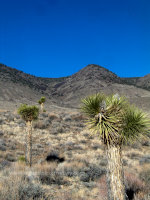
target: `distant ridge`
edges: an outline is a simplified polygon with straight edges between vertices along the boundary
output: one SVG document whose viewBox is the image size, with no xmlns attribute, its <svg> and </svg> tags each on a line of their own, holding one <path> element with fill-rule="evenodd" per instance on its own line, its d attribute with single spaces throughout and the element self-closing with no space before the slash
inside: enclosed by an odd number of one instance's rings
<svg viewBox="0 0 150 200">
<path fill-rule="evenodd" d="M 134 100 L 140 107 L 144 97 L 145 106 L 147 106 L 147 102 L 150 101 L 150 74 L 143 77 L 127 78 L 121 78 L 114 73 L 105 68 L 98 65 L 92 64 L 88 65 L 76 73 L 72 75 L 67 77 L 57 78 L 43 78 L 30 75 L 16 69 L 0 64 L 0 94 L 1 92 L 0 100 L 1 104 L 7 102 L 13 102 L 17 104 L 23 102 L 29 102 L 33 103 L 38 101 L 37 100 L 41 95 L 45 95 L 50 101 L 57 104 L 57 105 L 70 107 L 77 106 L 80 104 L 82 98 L 90 94 L 98 92 L 102 92 L 107 94 L 112 93 L 119 93 L 120 95 L 124 95 L 131 99 L 134 103 Z"/>
</svg>

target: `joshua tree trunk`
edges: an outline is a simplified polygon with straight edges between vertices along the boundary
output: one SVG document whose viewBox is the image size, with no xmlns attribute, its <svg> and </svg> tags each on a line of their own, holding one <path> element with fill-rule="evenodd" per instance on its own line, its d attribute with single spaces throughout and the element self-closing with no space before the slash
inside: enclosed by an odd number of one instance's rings
<svg viewBox="0 0 150 200">
<path fill-rule="evenodd" d="M 106 151 L 107 159 L 108 159 L 107 170 L 107 175 L 108 193 L 108 199 L 111 200 L 125 200 L 125 194 L 124 177 L 123 168 L 121 156 L 121 148 L 118 144 L 118 146 L 109 146 Z"/>
<path fill-rule="evenodd" d="M 30 166 L 31 168 L 32 164 L 32 122 L 28 121 L 27 124 L 27 132 L 28 134 L 26 138 L 26 157 L 25 155 L 26 164 Z"/>
<path fill-rule="evenodd" d="M 41 103 L 41 112 L 45 111 L 44 110 L 44 103 Z"/>
</svg>

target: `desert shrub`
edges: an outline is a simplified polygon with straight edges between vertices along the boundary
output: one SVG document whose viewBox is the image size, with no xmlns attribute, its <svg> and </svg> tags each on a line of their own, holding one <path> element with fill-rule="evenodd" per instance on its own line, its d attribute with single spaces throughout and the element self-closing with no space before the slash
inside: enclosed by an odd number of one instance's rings
<svg viewBox="0 0 150 200">
<path fill-rule="evenodd" d="M 91 189 L 96 187 L 96 185 L 97 187 L 96 182 L 91 182 L 93 181 L 89 182 L 83 182 L 83 183 L 86 187 Z"/>
<path fill-rule="evenodd" d="M 140 173 L 140 177 L 146 184 L 150 186 L 150 169 L 146 170 L 145 170 Z"/>
<path fill-rule="evenodd" d="M 8 176 L 3 177 L 2 182 L 2 186 L 0 189 L 0 199 L 3 200 L 39 200 L 43 199 L 48 200 L 48 199 L 45 194 L 45 192 L 39 183 L 34 183 L 34 184 L 26 180 L 23 175 L 19 174 L 11 174 L 8 172 L 5 174 Z"/>
<path fill-rule="evenodd" d="M 58 166 L 58 171 L 59 171 L 65 175 L 63 176 L 71 177 L 80 176 L 80 173 L 83 167 L 84 169 L 85 165 L 83 162 L 75 161 L 71 161 L 73 162 L 65 162 Z"/>
<path fill-rule="evenodd" d="M 92 147 L 94 150 L 101 149 L 101 145 L 97 143 L 96 143 L 92 145 Z"/>
<path fill-rule="evenodd" d="M 80 179 L 81 181 L 85 182 L 94 181 L 98 179 L 104 174 L 105 174 L 105 169 L 96 165 L 92 164 L 93 165 L 89 165 L 89 166 L 82 169 L 81 168 L 80 174 L 81 172 Z"/>
<path fill-rule="evenodd" d="M 146 188 L 144 182 L 137 177 L 136 175 L 131 173 L 125 172 L 125 183 L 126 193 L 129 199 L 129 200 L 132 199 L 133 199 L 133 197 L 139 193 L 144 192 Z"/>
<path fill-rule="evenodd" d="M 86 119 L 85 118 L 82 114 L 75 114 L 77 115 L 72 115 L 71 117 L 73 121 L 80 122 Z"/>
<path fill-rule="evenodd" d="M 43 189 L 40 184 L 27 183 L 23 185 L 21 184 L 18 189 L 19 200 L 26 200 L 31 199 L 36 200 L 34 199 L 39 200 L 37 199 L 41 200 L 42 198 L 46 200 L 45 193 Z"/>
<path fill-rule="evenodd" d="M 99 162 L 100 165 L 105 167 L 107 164 L 107 159 L 103 158 L 100 160 L 100 164 Z"/>
<path fill-rule="evenodd" d="M 0 126 L 3 122 L 3 120 L 0 116 Z"/>
<path fill-rule="evenodd" d="M 54 120 L 58 120 L 59 119 L 59 115 L 58 115 L 54 113 L 50 113 L 48 116 L 48 117 L 50 121 Z"/>
<path fill-rule="evenodd" d="M 2 139 L 0 139 L 0 150 L 2 151 L 6 151 L 6 144 L 4 140 Z"/>
<path fill-rule="evenodd" d="M 14 116 L 12 115 L 8 115 L 7 118 L 8 123 L 9 122 L 14 121 Z"/>
<path fill-rule="evenodd" d="M 47 111 L 44 112 L 44 109 L 43 112 L 45 113 L 42 113 L 40 115 L 40 119 L 42 117 L 43 118 L 47 118 L 48 116 L 47 112 L 46 114 L 45 112 Z"/>
<path fill-rule="evenodd" d="M 150 146 L 150 141 L 146 140 L 148 141 L 143 141 L 142 144 L 144 146 Z"/>
<path fill-rule="evenodd" d="M 64 179 L 64 177 L 62 173 L 56 170 L 56 165 L 44 165 L 46 166 L 42 166 L 38 174 L 39 174 L 39 181 L 43 184 L 52 185 L 50 184 L 62 185 L 66 183 Z"/>
<path fill-rule="evenodd" d="M 16 159 L 12 153 L 8 153 L 5 155 L 5 159 L 11 162 L 15 162 L 16 160 Z"/>
<path fill-rule="evenodd" d="M 11 165 L 11 163 L 10 162 L 6 160 L 2 160 L 0 163 L 0 170 L 3 170 Z"/>
<path fill-rule="evenodd" d="M 1 129 L 0 131 L 0 136 L 3 136 L 4 134 L 4 133 Z"/>
<path fill-rule="evenodd" d="M 138 153 L 134 152 L 130 153 L 126 156 L 129 157 L 131 159 L 138 159 L 142 156 Z"/>
<path fill-rule="evenodd" d="M 45 129 L 49 127 L 50 123 L 48 120 L 44 120 L 46 121 L 39 121 L 34 123 L 34 128 L 41 129 Z"/>
<path fill-rule="evenodd" d="M 20 127 L 24 127 L 26 125 L 24 121 L 21 119 L 20 118 L 17 122 Z"/>
<path fill-rule="evenodd" d="M 56 122 L 54 121 L 51 126 L 50 133 L 55 135 L 61 133 L 65 132 L 65 130 L 64 126 L 63 126 L 58 122 Z"/>
<path fill-rule="evenodd" d="M 146 155 L 142 157 L 139 162 L 140 162 L 140 164 L 150 163 L 150 155 Z"/>
<path fill-rule="evenodd" d="M 18 161 L 23 162 L 25 162 L 25 157 L 24 156 L 20 156 L 18 159 Z"/>
</svg>

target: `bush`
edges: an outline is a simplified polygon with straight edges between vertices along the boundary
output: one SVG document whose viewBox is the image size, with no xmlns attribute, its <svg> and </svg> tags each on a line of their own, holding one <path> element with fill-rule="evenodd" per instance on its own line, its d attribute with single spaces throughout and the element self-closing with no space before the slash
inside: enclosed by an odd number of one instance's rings
<svg viewBox="0 0 150 200">
<path fill-rule="evenodd" d="M 9 122 L 14 121 L 14 116 L 11 114 L 9 114 L 4 116 L 8 117 L 7 118 L 8 123 Z"/>
<path fill-rule="evenodd" d="M 140 162 L 140 164 L 150 163 L 150 155 L 146 155 L 142 157 L 139 162 Z"/>
<path fill-rule="evenodd" d="M 16 159 L 12 153 L 8 153 L 5 155 L 5 159 L 11 162 L 15 162 L 16 160 Z"/>
<path fill-rule="evenodd" d="M 59 115 L 58 115 L 54 113 L 50 113 L 48 116 L 50 121 L 55 120 L 59 120 Z"/>
<path fill-rule="evenodd" d="M 146 170 L 144 170 L 144 171 L 140 173 L 140 177 L 146 184 L 150 186 L 150 169 Z"/>
<path fill-rule="evenodd" d="M 104 173 L 105 175 L 105 169 L 102 168 L 96 165 L 89 165 L 91 166 L 81 169 L 81 171 L 80 180 L 84 182 L 95 181 L 95 180 L 100 178 Z"/>
<path fill-rule="evenodd" d="M 4 133 L 1 129 L 0 131 L 0 136 L 3 136 L 4 134 Z"/>
<path fill-rule="evenodd" d="M 20 156 L 18 159 L 18 161 L 23 162 L 25 162 L 25 157 L 24 156 Z"/>
<path fill-rule="evenodd" d="M 37 199 L 41 200 L 42 198 L 46 200 L 43 188 L 40 185 L 40 184 L 27 183 L 24 185 L 21 184 L 18 189 L 19 199 L 20 200 L 26 200 L 31 199 L 35 200 L 33 199 L 39 200 Z"/>
<path fill-rule="evenodd" d="M 139 193 L 144 192 L 146 188 L 144 182 L 138 178 L 135 174 L 133 174 L 126 172 L 125 175 L 125 183 L 126 193 L 129 199 L 133 199 L 134 195 L 137 195 Z"/>
<path fill-rule="evenodd" d="M 3 119 L 1 117 L 0 120 L 0 126 L 3 122 Z"/>
<path fill-rule="evenodd" d="M 6 160 L 2 160 L 0 163 L 0 170 L 3 170 L 11 165 L 11 162 L 10 162 Z"/>
<path fill-rule="evenodd" d="M 48 120 L 44 120 L 46 121 L 39 121 L 34 123 L 34 128 L 43 129 L 45 129 L 49 127 L 50 123 Z"/>
<path fill-rule="evenodd" d="M 42 166 L 42 168 L 40 170 L 39 175 L 39 179 L 42 184 L 46 184 L 49 185 L 54 184 L 61 185 L 65 184 L 64 177 L 62 173 L 56 170 L 56 165 L 52 166 L 46 165 L 47 166 Z"/>
<path fill-rule="evenodd" d="M 17 174 L 17 175 L 12 174 L 12 175 L 8 173 L 6 177 L 3 177 L 2 182 L 2 186 L 0 189 L 0 200 L 42 200 L 40 199 L 48 200 L 48 199 L 45 194 L 45 192 L 39 183 L 35 183 L 34 184 L 28 181 L 27 180 L 23 174 L 21 175 Z"/>
</svg>

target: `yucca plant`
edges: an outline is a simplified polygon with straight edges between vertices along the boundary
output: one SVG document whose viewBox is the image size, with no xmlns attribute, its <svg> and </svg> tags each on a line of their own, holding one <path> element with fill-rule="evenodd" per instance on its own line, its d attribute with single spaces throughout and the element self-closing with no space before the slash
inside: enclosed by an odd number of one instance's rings
<svg viewBox="0 0 150 200">
<path fill-rule="evenodd" d="M 125 200 L 125 193 L 124 180 L 122 160 L 121 149 L 123 145 L 133 141 L 140 138 L 141 136 L 145 136 L 149 133 L 150 129 L 150 121 L 147 116 L 140 110 L 134 106 L 130 105 L 124 97 L 119 97 L 119 94 L 106 96 L 102 94 L 96 94 L 92 96 L 89 96 L 82 100 L 83 105 L 81 109 L 87 118 L 87 125 L 91 132 L 98 134 L 101 140 L 105 146 L 107 159 L 108 162 L 107 167 L 107 172 L 108 194 L 108 200 Z"/>
<path fill-rule="evenodd" d="M 46 97 L 41 97 L 41 98 L 38 102 L 41 106 L 41 110 L 43 113 L 44 109 L 44 104 L 46 100 Z"/>
<path fill-rule="evenodd" d="M 32 162 L 32 123 L 33 121 L 38 119 L 39 112 L 39 108 L 36 106 L 31 106 L 24 104 L 23 104 L 19 107 L 18 112 L 18 113 L 26 123 L 27 128 L 27 132 L 28 134 L 26 138 L 26 149 L 25 156 L 26 164 L 30 166 L 31 168 Z"/>
</svg>

